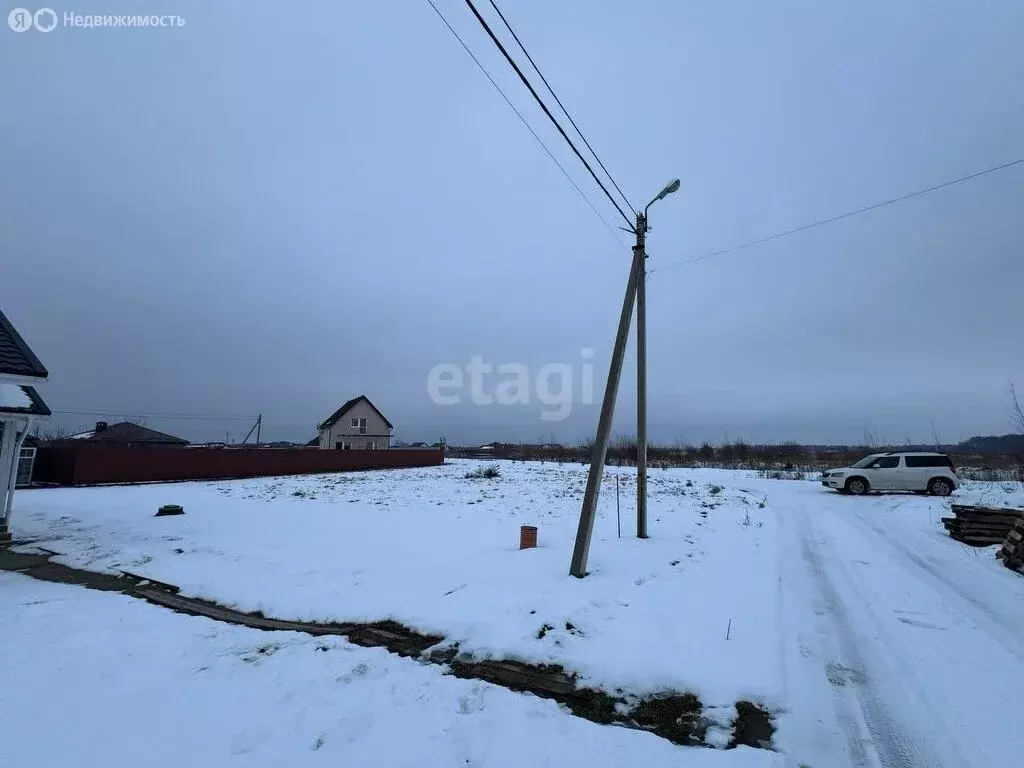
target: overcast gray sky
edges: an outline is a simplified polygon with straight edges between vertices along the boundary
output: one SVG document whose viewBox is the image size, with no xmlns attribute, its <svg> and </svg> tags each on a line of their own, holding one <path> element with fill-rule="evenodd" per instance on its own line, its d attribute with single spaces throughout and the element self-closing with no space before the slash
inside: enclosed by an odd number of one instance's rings
<svg viewBox="0 0 1024 768">
<path fill-rule="evenodd" d="M 423 0 L 282 3 L 89 1 L 60 3 L 56 13 L 175 13 L 186 19 L 182 28 L 0 31 L 2 166 L 0 177 L 0 304 L 52 372 L 43 394 L 54 410 L 264 415 L 265 438 L 306 439 L 341 401 L 365 392 L 394 423 L 399 440 L 576 439 L 593 432 L 596 409 L 578 405 L 564 422 L 543 421 L 538 406 L 437 406 L 427 394 L 427 373 L 439 362 L 465 366 L 475 354 L 492 364 L 565 362 L 581 375 L 581 349 L 595 348 L 596 396 L 602 391 L 629 259 Z M 504 0 L 500 5 L 633 204 L 642 205 L 674 176 L 683 189 L 652 208 L 649 269 L 834 215 L 1024 156 L 1024 5 L 1016 0 L 813 2 Z M 1008 431 L 1007 383 L 1024 381 L 1021 290 L 1024 286 L 1024 165 L 785 239 L 649 276 L 650 421 L 653 439 L 858 441 L 867 424 L 884 439 L 930 439 L 933 421 L 944 440 Z M 463 0 L 437 0 L 440 8 L 609 222 L 622 223 L 477 25 Z M 195 439 L 245 434 L 247 423 L 150 418 L 151 426 Z M 636 359 L 629 350 L 615 430 L 632 431 Z M 97 417 L 71 414 L 58 419 L 86 426 Z"/>
</svg>

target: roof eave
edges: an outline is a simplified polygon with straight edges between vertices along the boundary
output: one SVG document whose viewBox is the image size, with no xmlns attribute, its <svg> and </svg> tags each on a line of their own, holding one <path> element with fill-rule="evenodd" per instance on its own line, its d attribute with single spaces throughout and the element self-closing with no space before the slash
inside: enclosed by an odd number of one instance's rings
<svg viewBox="0 0 1024 768">
<path fill-rule="evenodd" d="M 36 384 L 42 383 L 48 381 L 48 376 L 39 377 L 0 372 L 0 383 L 5 383 L 30 386 Z"/>
<path fill-rule="evenodd" d="M 0 310 L 0 328 L 15 346 L 27 364 L 30 370 L 26 372 L 0 372 L 8 375 L 26 378 L 37 381 L 48 379 L 48 371 L 4 313 Z"/>
<path fill-rule="evenodd" d="M 6 417 L 21 417 L 29 419 L 48 418 L 52 412 L 33 387 L 26 385 L 19 385 L 23 393 L 30 398 L 32 404 L 30 408 L 14 407 L 0 407 L 0 413 Z"/>
<path fill-rule="evenodd" d="M 338 422 L 349 410 L 362 400 L 365 400 L 369 405 L 385 423 L 389 429 L 394 429 L 394 426 L 372 402 L 365 394 L 363 394 L 348 401 L 317 427 L 318 431 L 328 429 Z"/>
</svg>

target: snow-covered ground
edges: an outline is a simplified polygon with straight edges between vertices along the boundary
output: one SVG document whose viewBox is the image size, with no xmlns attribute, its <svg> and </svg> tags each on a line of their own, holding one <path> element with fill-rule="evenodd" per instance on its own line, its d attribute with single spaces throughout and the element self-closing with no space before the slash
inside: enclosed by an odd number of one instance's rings
<svg viewBox="0 0 1024 768">
<path fill-rule="evenodd" d="M 969 482 L 963 484 L 961 488 L 954 492 L 952 502 L 959 504 L 986 506 L 995 508 L 1024 509 L 1024 483 L 1013 481 L 985 482 Z"/>
<path fill-rule="evenodd" d="M 949 502 L 915 495 L 841 496 L 813 482 L 764 480 L 749 473 L 720 470 L 657 469 L 650 471 L 650 540 L 635 540 L 632 470 L 608 470 L 603 487 L 587 579 L 566 575 L 587 470 L 579 465 L 457 461 L 437 468 L 220 482 L 27 491 L 17 495 L 13 532 L 63 554 L 63 563 L 99 570 L 124 568 L 181 586 L 183 593 L 283 618 L 395 620 L 459 643 L 462 652 L 562 664 L 591 684 L 641 695 L 667 689 L 695 691 L 723 723 L 741 697 L 761 701 L 780 714 L 777 739 L 789 766 L 882 765 L 929 768 L 1010 764 L 1024 752 L 1024 735 L 1016 723 L 1024 677 L 1024 580 L 994 561 L 992 548 L 974 551 L 948 538 L 940 523 Z M 1024 494 L 1012 485 L 968 483 L 957 495 L 963 502 L 1024 507 Z M 539 526 L 539 549 L 518 551 L 518 528 L 525 523 Z M 464 474 L 480 465 L 501 467 L 497 479 L 467 479 Z M 165 502 L 183 504 L 186 516 L 154 518 L 152 513 Z M 622 539 L 616 536 L 615 475 L 621 476 Z"/>
<path fill-rule="evenodd" d="M 708 701 L 731 706 L 741 696 L 769 700 L 777 691 L 775 649 L 762 643 L 762 631 L 774 623 L 777 524 L 764 493 L 785 488 L 768 484 L 764 491 L 739 483 L 734 472 L 657 470 L 650 476 L 650 541 L 635 539 L 635 485 L 625 470 L 621 486 L 623 539 L 617 539 L 614 477 L 605 483 L 591 551 L 589 577 L 580 581 L 567 575 L 586 471 L 579 465 L 499 463 L 503 475 L 495 480 L 463 477 L 480 462 L 455 462 L 436 468 L 218 482 L 32 491 L 20 494 L 13 525 L 17 536 L 41 537 L 41 544 L 65 555 L 62 562 L 95 570 L 129 569 L 181 586 L 182 593 L 273 616 L 310 620 L 396 620 L 423 632 L 443 635 L 469 653 L 563 664 L 595 684 L 642 694 L 668 688 L 692 690 Z M 539 548 L 518 550 L 520 525 L 538 525 Z M 185 516 L 153 517 L 161 503 L 182 504 Z"/>
<path fill-rule="evenodd" d="M 5 629 L 0 652 L 0 766 L 145 766 L 149 768 L 212 767 L 225 765 L 303 768 L 307 766 L 521 768 L 525 766 L 677 766 L 681 768 L 766 768 L 773 763 L 774 753 L 744 747 L 728 751 L 678 747 L 647 732 L 600 726 L 565 713 L 555 703 L 483 683 L 443 676 L 438 667 L 392 656 L 384 650 L 359 648 L 338 638 L 314 638 L 298 633 L 267 633 L 176 614 L 125 596 L 39 582 L 20 575 L 0 573 L 0 611 Z"/>
</svg>

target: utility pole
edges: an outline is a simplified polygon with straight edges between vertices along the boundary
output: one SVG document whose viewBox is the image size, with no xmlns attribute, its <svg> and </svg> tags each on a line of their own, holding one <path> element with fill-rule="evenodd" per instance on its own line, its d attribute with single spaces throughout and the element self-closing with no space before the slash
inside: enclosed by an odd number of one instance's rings
<svg viewBox="0 0 1024 768">
<path fill-rule="evenodd" d="M 647 230 L 647 211 L 653 203 L 678 190 L 681 182 L 677 179 L 669 183 L 644 209 L 643 213 L 637 213 L 636 242 L 633 248 L 633 258 L 622 308 L 602 405 L 570 568 L 570 575 L 582 579 L 586 574 L 586 567 L 607 451 L 621 371 L 634 303 L 638 311 L 638 381 L 637 536 L 647 539 L 646 495 L 646 373 L 645 238 Z"/>
<path fill-rule="evenodd" d="M 647 405 L 646 382 L 646 265 L 645 238 L 647 226 L 646 215 L 637 213 L 636 222 L 636 244 L 633 248 L 641 254 L 637 279 L 636 303 L 637 325 L 637 455 L 636 459 L 637 477 L 636 483 L 637 503 L 637 538 L 648 539 L 647 524 Z"/>
<path fill-rule="evenodd" d="M 634 246 L 633 257 L 622 308 L 593 449 L 587 483 L 570 568 L 570 575 L 582 579 L 586 574 L 586 566 L 594 523 L 601 482 L 603 476 L 616 398 L 636 292 L 638 274 L 643 268 L 643 249 Z"/>
<path fill-rule="evenodd" d="M 256 445 L 258 446 L 260 442 L 260 434 L 262 418 L 262 414 L 259 414 L 257 420 L 242 441 L 243 444 L 247 444 L 250 436 L 252 436 L 253 432 L 256 431 Z M 226 432 L 226 441 L 227 439 L 227 430 Z"/>
<path fill-rule="evenodd" d="M 649 228 L 647 214 L 651 205 L 679 189 L 680 185 L 679 179 L 675 179 L 667 185 L 661 191 L 644 209 L 643 213 L 638 213 L 636 228 L 637 243 L 634 249 L 639 249 L 641 255 L 638 278 L 637 293 L 637 449 L 637 538 L 648 539 L 647 514 L 647 424 L 646 329 L 646 268 L 645 235 Z"/>
</svg>

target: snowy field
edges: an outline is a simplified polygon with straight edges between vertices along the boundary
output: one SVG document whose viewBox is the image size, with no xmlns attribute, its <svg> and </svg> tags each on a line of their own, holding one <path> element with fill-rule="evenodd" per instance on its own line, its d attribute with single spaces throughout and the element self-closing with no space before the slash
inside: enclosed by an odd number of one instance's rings
<svg viewBox="0 0 1024 768">
<path fill-rule="evenodd" d="M 233 481 L 19 492 L 13 522 L 14 534 L 61 553 L 61 563 L 97 570 L 129 569 L 182 587 L 182 593 L 277 617 L 314 620 L 394 620 L 458 644 L 463 654 L 561 664 L 591 685 L 642 695 L 668 689 L 695 691 L 724 726 L 739 699 L 759 700 L 778 714 L 780 756 L 754 749 L 742 752 L 808 766 L 883 765 L 929 768 L 1013 764 L 1024 751 L 1024 733 L 1015 725 L 1024 683 L 1024 579 L 995 562 L 992 548 L 974 550 L 949 539 L 940 523 L 949 501 L 911 495 L 840 496 L 811 481 L 775 481 L 727 470 L 654 469 L 649 476 L 651 540 L 635 540 L 633 470 L 609 470 L 605 477 L 586 580 L 566 575 L 587 469 L 578 465 L 455 461 L 436 468 Z M 1024 507 L 1024 491 L 1010 484 L 969 484 L 956 495 L 965 502 Z M 519 525 L 538 525 L 540 547 L 518 551 Z M 498 479 L 466 479 L 477 466 L 500 466 Z M 183 504 L 184 517 L 152 517 L 158 505 Z M 616 531 L 616 473 L 621 477 L 622 539 Z M 737 752 L 695 751 L 728 761 Z M 473 685 L 441 678 L 439 686 Z M 531 708 L 554 706 L 531 698 Z"/>
<path fill-rule="evenodd" d="M 567 576 L 586 473 L 580 465 L 493 463 L 503 471 L 498 479 L 465 479 L 467 472 L 487 462 L 454 461 L 443 467 L 219 482 L 30 491 L 19 496 L 14 531 L 66 556 L 60 562 L 94 570 L 128 569 L 181 586 L 182 593 L 277 617 L 310 620 L 396 620 L 422 632 L 443 635 L 469 654 L 564 664 L 591 683 L 641 694 L 668 688 L 693 690 L 706 700 L 730 704 L 743 697 L 770 699 L 778 688 L 772 663 L 777 650 L 762 643 L 762 633 L 775 622 L 776 520 L 765 497 L 785 490 L 785 484 L 749 481 L 732 472 L 657 470 L 650 475 L 650 540 L 635 539 L 635 486 L 630 472 L 621 471 L 622 539 L 617 539 L 614 477 L 604 483 L 589 564 L 591 575 L 582 581 Z M 538 525 L 539 548 L 518 550 L 520 525 Z M 160 503 L 180 503 L 187 513 L 181 517 L 152 517 Z"/>
<path fill-rule="evenodd" d="M 0 573 L 0 612 L 7 630 L 0 647 L 0 765 L 63 768 L 67 766 L 145 766 L 149 768 L 209 767 L 226 765 L 304 768 L 308 766 L 507 768 L 586 765 L 601 768 L 642 765 L 688 768 L 765 768 L 773 764 L 774 753 L 743 747 L 727 752 L 677 746 L 643 731 L 600 726 L 562 712 L 555 703 L 490 685 L 443 676 L 438 668 L 395 657 L 383 650 L 359 648 L 340 639 L 289 633 L 267 633 L 176 614 L 125 596 L 39 582 L 20 575 Z"/>
</svg>

